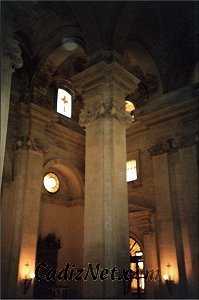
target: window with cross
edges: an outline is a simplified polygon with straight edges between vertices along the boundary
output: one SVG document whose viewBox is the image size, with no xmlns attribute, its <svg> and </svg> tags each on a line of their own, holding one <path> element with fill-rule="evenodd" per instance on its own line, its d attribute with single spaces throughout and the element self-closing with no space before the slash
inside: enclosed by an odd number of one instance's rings
<svg viewBox="0 0 199 300">
<path fill-rule="evenodd" d="M 63 89 L 59 88 L 58 90 L 57 97 L 57 112 L 69 118 L 71 118 L 72 112 L 72 95 L 67 91 Z"/>
</svg>

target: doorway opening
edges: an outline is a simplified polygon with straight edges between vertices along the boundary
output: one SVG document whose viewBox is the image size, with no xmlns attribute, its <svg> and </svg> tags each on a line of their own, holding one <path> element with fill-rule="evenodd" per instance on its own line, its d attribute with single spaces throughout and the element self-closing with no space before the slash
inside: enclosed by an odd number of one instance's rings
<svg viewBox="0 0 199 300">
<path fill-rule="evenodd" d="M 130 268 L 133 272 L 133 277 L 131 283 L 131 291 L 134 299 L 135 298 L 144 298 L 145 296 L 145 284 L 144 265 L 144 259 L 142 250 L 139 244 L 136 240 L 131 237 L 129 239 L 130 260 Z"/>
</svg>

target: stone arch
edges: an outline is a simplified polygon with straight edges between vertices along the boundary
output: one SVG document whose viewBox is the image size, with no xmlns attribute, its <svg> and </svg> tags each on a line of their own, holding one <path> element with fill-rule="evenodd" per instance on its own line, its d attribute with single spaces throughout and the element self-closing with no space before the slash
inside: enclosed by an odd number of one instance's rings
<svg viewBox="0 0 199 300">
<path fill-rule="evenodd" d="M 53 60 L 51 59 L 53 58 L 51 57 L 56 55 L 56 59 L 55 64 L 58 67 L 65 59 L 66 51 L 64 51 L 64 47 L 68 45 L 68 43 L 72 42 L 72 41 L 76 42 L 85 52 L 86 46 L 86 44 L 83 36 L 79 29 L 75 27 L 70 27 L 64 26 L 53 31 L 50 36 L 46 38 L 37 50 L 35 51 L 33 59 L 41 64 L 45 61 L 49 59 Z M 59 56 L 60 53 L 60 58 Z"/>
<path fill-rule="evenodd" d="M 148 49 L 145 44 L 142 40 L 130 37 L 126 45 L 125 52 L 124 51 L 125 62 L 126 66 L 129 70 L 132 73 L 141 80 L 141 82 L 145 85 L 149 92 L 150 96 L 159 95 L 163 93 L 163 84 L 162 82 L 160 73 L 151 53 Z"/>
<path fill-rule="evenodd" d="M 135 240 L 140 246 L 141 249 L 143 253 L 143 256 L 145 256 L 144 250 L 144 246 L 142 241 L 141 240 L 139 236 L 138 238 L 138 235 L 132 232 L 129 233 L 129 238 L 131 238 Z"/>
<path fill-rule="evenodd" d="M 79 199 L 83 199 L 84 197 L 84 185 L 83 181 L 82 176 L 79 170 L 71 164 L 66 161 L 66 160 L 56 158 L 49 161 L 45 164 L 43 169 L 44 175 L 47 173 L 50 168 L 57 170 L 62 173 L 65 178 L 67 179 L 68 183 L 70 186 L 72 200 Z"/>
<path fill-rule="evenodd" d="M 51 36 L 44 47 L 40 51 L 38 54 L 39 58 L 39 62 L 36 64 L 35 62 L 36 68 L 34 74 L 31 81 L 31 88 L 34 101 L 38 101 L 48 107 L 53 107 L 53 98 L 52 87 L 57 85 L 57 82 L 64 78 L 67 80 L 68 88 L 70 88 L 70 77 L 78 72 L 76 69 L 77 61 L 83 63 L 86 61 L 85 45 L 83 40 L 80 35 L 78 37 L 77 30 L 66 30 L 62 32 L 57 32 L 52 35 Z M 75 49 L 71 49 L 71 45 L 73 45 Z M 38 60 L 36 57 L 33 59 Z M 50 47 L 47 49 L 47 45 Z"/>
</svg>

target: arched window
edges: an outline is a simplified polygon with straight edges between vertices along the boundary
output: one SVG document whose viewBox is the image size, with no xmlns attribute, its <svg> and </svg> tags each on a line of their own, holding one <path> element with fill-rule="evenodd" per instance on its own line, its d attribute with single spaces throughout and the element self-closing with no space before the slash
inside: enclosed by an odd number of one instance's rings
<svg viewBox="0 0 199 300">
<path fill-rule="evenodd" d="M 72 95 L 70 93 L 63 89 L 59 88 L 58 90 L 57 97 L 57 112 L 69 118 L 71 118 L 72 112 Z"/>
<path fill-rule="evenodd" d="M 136 298 L 141 298 L 141 295 L 143 295 L 145 291 L 145 285 L 144 270 L 144 266 L 143 253 L 140 246 L 137 241 L 130 237 L 129 240 L 130 261 L 130 268 L 133 272 L 134 275 L 132 280 L 131 283 L 131 287 L 132 293 L 136 295 L 138 297 Z"/>
</svg>

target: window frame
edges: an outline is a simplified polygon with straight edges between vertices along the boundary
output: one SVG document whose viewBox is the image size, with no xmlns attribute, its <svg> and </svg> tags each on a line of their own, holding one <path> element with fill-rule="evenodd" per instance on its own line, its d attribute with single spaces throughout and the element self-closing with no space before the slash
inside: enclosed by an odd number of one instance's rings
<svg viewBox="0 0 199 300">
<path fill-rule="evenodd" d="M 61 116 L 65 118 L 72 119 L 73 115 L 73 105 L 74 93 L 67 87 L 60 85 L 59 85 L 56 90 L 56 95 L 55 104 L 56 112 Z M 58 93 L 59 89 L 63 90 L 68 93 L 71 97 L 71 115 L 70 117 L 63 114 L 59 112 L 58 112 L 57 108 L 58 98 Z"/>
<path fill-rule="evenodd" d="M 130 160 L 127 160 L 126 165 L 126 179 L 127 183 L 132 181 L 136 181 L 138 177 L 137 170 L 137 161 L 134 159 Z M 132 169 L 133 170 L 133 174 L 129 174 L 131 175 L 135 175 L 134 170 L 136 173 L 136 177 L 135 179 L 127 180 L 127 177 L 131 177 L 132 176 L 127 176 L 127 173 L 131 173 Z M 133 164 L 133 168 L 131 168 L 132 166 L 131 164 L 130 168 L 130 172 L 128 172 L 127 166 L 129 163 Z"/>
<path fill-rule="evenodd" d="M 128 186 L 139 187 L 141 186 L 141 182 L 140 165 L 140 151 L 138 150 L 133 150 L 135 151 L 131 151 L 127 153 L 127 158 L 126 162 L 133 160 L 136 160 L 137 179 L 135 180 L 130 181 L 128 182 L 126 181 Z"/>
</svg>

